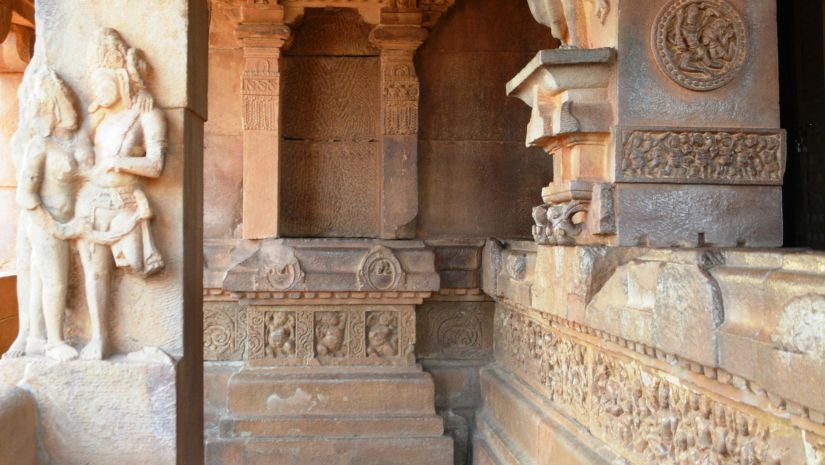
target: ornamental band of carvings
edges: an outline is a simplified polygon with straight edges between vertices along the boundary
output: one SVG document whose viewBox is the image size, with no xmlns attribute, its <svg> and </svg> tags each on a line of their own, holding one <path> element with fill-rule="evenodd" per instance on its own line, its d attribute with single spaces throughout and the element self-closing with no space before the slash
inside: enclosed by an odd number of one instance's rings
<svg viewBox="0 0 825 465">
<path fill-rule="evenodd" d="M 785 156 L 784 131 L 764 131 L 752 130 L 730 131 L 714 129 L 669 130 L 664 129 L 624 130 L 620 178 L 625 181 L 658 182 L 663 180 L 694 183 L 747 184 L 781 184 L 784 172 Z"/>
<path fill-rule="evenodd" d="M 418 130 L 419 82 L 415 74 L 411 55 L 408 60 L 402 62 L 390 61 L 384 65 L 383 103 L 384 121 L 383 134 L 388 135 L 416 135 Z"/>
<path fill-rule="evenodd" d="M 405 365 L 416 362 L 409 355 L 415 341 L 415 316 L 414 307 L 392 307 L 391 311 L 364 307 L 292 307 L 285 309 L 253 306 L 249 308 L 248 327 L 248 360 L 251 365 L 266 366 L 335 365 Z"/>
<path fill-rule="evenodd" d="M 772 433 L 776 426 L 735 403 L 728 403 L 682 384 L 677 384 L 660 371 L 646 367 L 634 360 L 576 340 L 553 326 L 534 320 L 515 310 L 499 305 L 495 321 L 497 360 L 546 395 L 561 410 L 572 416 L 596 437 L 604 441 L 628 461 L 637 464 L 666 464 L 775 465 L 794 462 L 784 460 L 790 450 L 779 440 L 773 440 Z"/>
<path fill-rule="evenodd" d="M 18 246 L 18 263 L 30 262 L 31 271 L 18 275 L 20 332 L 5 357 L 42 354 L 63 361 L 78 358 L 97 360 L 107 357 L 109 339 L 105 323 L 109 312 L 113 270 L 120 268 L 145 276 L 160 272 L 166 264 L 154 243 L 150 225 L 153 212 L 140 180 L 161 177 L 167 150 L 167 130 L 165 118 L 146 85 L 150 67 L 140 50 L 130 47 L 116 30 L 106 28 L 98 31 L 96 54 L 90 68 L 88 83 L 92 101 L 87 114 L 77 111 L 77 96 L 60 77 L 39 58 L 27 69 L 19 92 L 21 123 L 12 141 L 13 153 L 18 170 L 17 202 L 20 207 Z M 63 324 L 68 289 L 71 285 L 70 258 L 73 244 L 77 249 L 82 266 L 87 304 L 90 315 L 91 338 L 80 354 L 63 340 Z"/>
<path fill-rule="evenodd" d="M 724 86 L 733 79 L 745 63 L 748 45 L 747 33 L 743 19 L 733 6 L 724 0 L 673 0 L 663 8 L 657 17 L 654 25 L 653 38 L 654 54 L 662 70 L 674 81 L 685 88 L 696 91 L 710 91 Z"/>
</svg>

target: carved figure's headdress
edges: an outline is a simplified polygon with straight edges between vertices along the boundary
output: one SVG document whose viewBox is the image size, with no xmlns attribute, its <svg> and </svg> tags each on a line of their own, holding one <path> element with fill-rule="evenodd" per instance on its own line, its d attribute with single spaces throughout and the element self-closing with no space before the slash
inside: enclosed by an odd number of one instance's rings
<svg viewBox="0 0 825 465">
<path fill-rule="evenodd" d="M 122 37 L 119 32 L 111 28 L 103 28 L 98 35 L 96 69 L 108 69 L 114 71 L 125 71 L 128 81 L 128 92 L 123 96 L 131 100 L 141 91 L 146 89 L 145 79 L 151 70 L 140 49 L 130 47 Z"/>
<path fill-rule="evenodd" d="M 55 127 L 71 131 L 77 130 L 79 124 L 77 112 L 74 105 L 74 100 L 72 92 L 60 77 L 48 65 L 43 65 L 35 69 L 31 77 L 32 82 L 27 93 L 27 99 L 22 104 L 30 117 L 37 114 L 50 113 L 54 120 Z"/>
</svg>

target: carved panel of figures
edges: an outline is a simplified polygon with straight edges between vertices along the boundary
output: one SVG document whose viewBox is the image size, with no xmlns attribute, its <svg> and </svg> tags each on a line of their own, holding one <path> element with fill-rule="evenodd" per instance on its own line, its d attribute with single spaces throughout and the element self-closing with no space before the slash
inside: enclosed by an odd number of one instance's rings
<svg viewBox="0 0 825 465">
<path fill-rule="evenodd" d="M 337 365 L 405 365 L 414 363 L 415 325 L 415 311 L 413 306 L 368 307 L 351 306 L 300 306 L 278 307 L 250 306 L 248 320 L 248 363 L 258 366 Z"/>
<path fill-rule="evenodd" d="M 784 131 L 697 129 L 633 129 L 624 131 L 623 137 L 622 158 L 619 169 L 619 178 L 626 181 L 710 183 L 733 184 L 781 184 L 785 166 L 785 148 Z"/>
<path fill-rule="evenodd" d="M 166 265 L 150 231 L 153 212 L 141 180 L 161 177 L 167 150 L 167 128 L 164 114 L 156 105 L 147 85 L 150 67 L 142 52 L 130 46 L 115 29 L 103 28 L 96 35 L 96 53 L 89 67 L 88 83 L 92 101 L 87 114 L 79 113 L 75 94 L 56 72 L 40 61 L 32 64 L 26 72 L 20 90 L 21 123 L 13 142 L 18 171 L 17 203 L 21 207 L 18 242 L 18 262 L 30 264 L 30 272 L 19 274 L 20 333 L 5 357 L 42 354 L 63 362 L 77 357 L 99 361 L 109 353 L 108 319 L 114 269 L 122 269 L 145 277 L 161 272 Z M 72 285 L 69 271 L 71 245 L 76 245 L 82 266 L 87 304 L 90 315 L 91 338 L 80 353 L 63 340 L 63 323 L 68 288 Z"/>
<path fill-rule="evenodd" d="M 723 86 L 731 81 L 742 67 L 746 59 L 748 44 L 748 34 L 743 19 L 733 6 L 725 0 L 673 0 L 662 9 L 655 22 L 653 34 L 654 53 L 661 68 L 673 81 L 688 89 L 696 91 L 710 91 Z"/>
<path fill-rule="evenodd" d="M 765 420 L 764 416 L 754 416 L 749 408 L 731 401 L 725 401 L 687 383 L 680 383 L 670 376 L 637 360 L 587 343 L 547 321 L 539 321 L 518 310 L 498 305 L 495 321 L 497 361 L 545 394 L 556 407 L 577 419 L 590 433 L 608 444 L 630 463 L 676 465 L 702 464 L 737 465 L 741 464 L 768 465 L 799 462 L 793 460 L 787 461 L 788 454 L 799 454 L 773 435 L 778 426 Z"/>
</svg>

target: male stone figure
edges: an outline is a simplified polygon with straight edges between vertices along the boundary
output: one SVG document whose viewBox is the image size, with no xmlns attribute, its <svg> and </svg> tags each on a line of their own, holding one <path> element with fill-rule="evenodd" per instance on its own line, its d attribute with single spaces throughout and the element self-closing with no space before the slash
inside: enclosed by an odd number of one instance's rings
<svg viewBox="0 0 825 465">
<path fill-rule="evenodd" d="M 550 27 L 553 36 L 562 42 L 562 48 L 585 48 L 589 47 L 585 21 L 584 2 L 589 0 L 528 0 L 529 7 L 537 21 L 546 26 Z M 596 16 L 603 24 L 610 10 L 609 0 L 592 0 L 596 6 Z"/>
<path fill-rule="evenodd" d="M 89 109 L 95 156 L 95 165 L 87 183 L 80 193 L 77 206 L 78 213 L 91 221 L 92 231 L 80 241 L 78 247 L 84 271 L 85 285 L 92 330 L 91 340 L 81 353 L 83 359 L 100 359 L 106 356 L 108 342 L 106 326 L 111 276 L 114 266 L 127 268 L 147 276 L 159 271 L 165 266 L 152 238 L 148 223 L 152 215 L 147 198 L 140 186 L 141 177 L 158 178 L 162 173 L 167 146 L 166 121 L 143 82 L 149 67 L 139 50 L 129 47 L 117 31 L 108 28 L 100 31 L 98 38 L 97 60 L 92 69 L 91 80 L 94 100 Z"/>
</svg>

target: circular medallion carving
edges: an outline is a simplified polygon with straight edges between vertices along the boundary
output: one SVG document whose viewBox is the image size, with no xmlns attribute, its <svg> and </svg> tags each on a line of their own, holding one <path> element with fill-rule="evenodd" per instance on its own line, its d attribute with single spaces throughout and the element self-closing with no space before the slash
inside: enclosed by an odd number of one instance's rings
<svg viewBox="0 0 825 465">
<path fill-rule="evenodd" d="M 358 274 L 358 281 L 361 289 L 368 289 L 381 291 L 396 290 L 404 283 L 406 276 L 402 268 L 400 263 L 391 250 L 380 246 L 371 250 L 369 254 L 362 260 Z"/>
<path fill-rule="evenodd" d="M 684 87 L 696 91 L 709 91 L 722 87 L 731 81 L 744 65 L 747 53 L 747 33 L 743 19 L 733 6 L 724 0 L 673 0 L 664 7 L 655 20 L 653 43 L 656 59 L 663 71 L 673 80 Z"/>
</svg>

